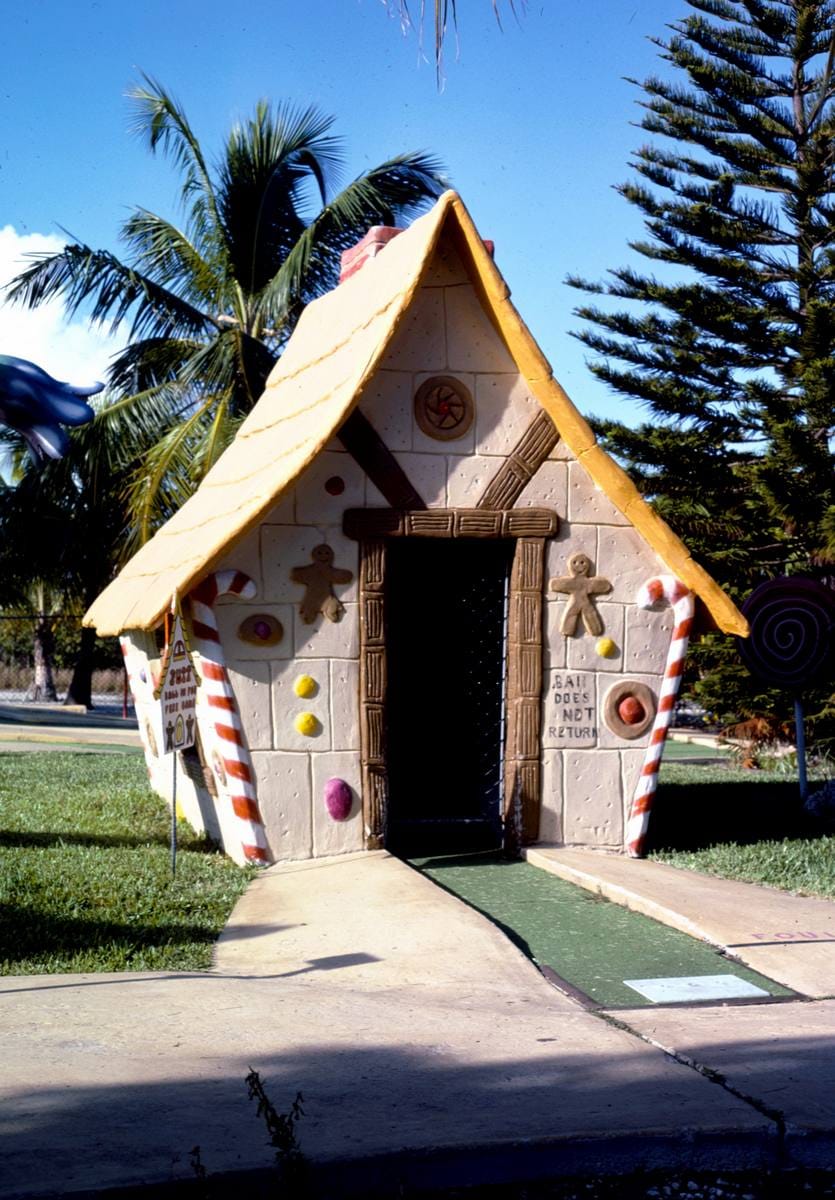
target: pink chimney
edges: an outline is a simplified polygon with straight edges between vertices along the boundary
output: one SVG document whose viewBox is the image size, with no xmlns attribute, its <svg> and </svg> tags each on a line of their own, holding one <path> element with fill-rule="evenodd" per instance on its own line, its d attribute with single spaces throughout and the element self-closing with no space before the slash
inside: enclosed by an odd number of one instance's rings
<svg viewBox="0 0 835 1200">
<path fill-rule="evenodd" d="M 341 267 L 339 279 L 340 283 L 349 278 L 360 270 L 368 260 L 373 258 L 384 249 L 389 242 L 403 231 L 401 228 L 380 225 L 371 227 L 359 242 L 341 254 Z"/>
<path fill-rule="evenodd" d="M 371 227 L 359 242 L 341 254 L 340 283 L 354 275 L 371 259 L 375 257 L 397 236 L 405 230 L 400 228 L 380 225 Z M 484 245 L 491 257 L 494 257 L 494 244 L 492 240 L 484 239 Z"/>
</svg>

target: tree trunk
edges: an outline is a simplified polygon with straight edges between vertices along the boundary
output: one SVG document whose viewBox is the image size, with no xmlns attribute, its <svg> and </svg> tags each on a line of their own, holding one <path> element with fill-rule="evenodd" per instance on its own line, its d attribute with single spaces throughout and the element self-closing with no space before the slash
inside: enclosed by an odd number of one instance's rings
<svg viewBox="0 0 835 1200">
<path fill-rule="evenodd" d="M 33 641 L 34 673 L 33 683 L 25 699 L 36 701 L 58 701 L 53 674 L 53 639 L 49 618 L 42 612 L 36 616 Z"/>
<path fill-rule="evenodd" d="M 82 627 L 78 653 L 75 661 L 72 676 L 64 703 L 92 707 L 92 689 L 93 655 L 96 636 L 95 630 L 91 628 Z"/>
</svg>

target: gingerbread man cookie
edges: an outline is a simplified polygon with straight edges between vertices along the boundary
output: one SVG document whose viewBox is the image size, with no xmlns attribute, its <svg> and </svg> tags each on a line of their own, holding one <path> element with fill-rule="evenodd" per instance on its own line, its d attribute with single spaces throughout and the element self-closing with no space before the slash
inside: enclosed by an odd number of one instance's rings
<svg viewBox="0 0 835 1200">
<path fill-rule="evenodd" d="M 312 624 L 320 613 L 330 620 L 336 622 L 340 620 L 345 611 L 343 606 L 334 594 L 332 585 L 336 583 L 349 583 L 353 578 L 353 572 L 333 566 L 334 551 L 330 546 L 323 544 L 314 548 L 311 553 L 312 564 L 307 566 L 291 568 L 290 579 L 305 586 L 306 590 L 300 605 L 300 613 L 302 621 L 307 624 Z"/>
<path fill-rule="evenodd" d="M 601 635 L 605 626 L 595 605 L 594 596 L 607 593 L 612 590 L 612 584 L 606 578 L 591 575 L 592 561 L 583 553 L 579 552 L 572 555 L 568 561 L 569 576 L 551 579 L 549 586 L 551 590 L 568 594 L 570 599 L 566 606 L 561 622 L 561 632 L 566 636 L 572 636 L 576 630 L 578 619 L 582 617 L 584 628 L 591 634 L 596 636 Z"/>
</svg>

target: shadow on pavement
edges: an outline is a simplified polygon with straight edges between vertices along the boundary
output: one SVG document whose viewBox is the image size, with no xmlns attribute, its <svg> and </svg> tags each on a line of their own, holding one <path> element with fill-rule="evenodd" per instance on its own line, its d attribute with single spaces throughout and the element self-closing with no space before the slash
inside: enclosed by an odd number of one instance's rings
<svg viewBox="0 0 835 1200">
<path fill-rule="evenodd" d="M 535 1062 L 506 1048 L 489 1061 L 469 1062 L 434 1045 L 407 1047 L 375 1044 L 358 1011 L 357 1045 L 323 1044 L 268 1053 L 258 1049 L 254 1031 L 236 1037 L 240 1052 L 219 1056 L 210 1039 L 189 1065 L 190 1078 L 169 1074 L 163 1057 L 152 1071 L 143 1061 L 138 1073 L 161 1078 L 116 1078 L 93 1029 L 88 1030 L 87 1079 L 76 1086 L 51 1081 L 34 1067 L 30 1086 L 11 1091 L 0 1112 L 0 1135 L 5 1134 L 6 1190 L 25 1183 L 29 1195 L 60 1184 L 61 1191 L 192 1178 L 188 1153 L 197 1145 L 208 1173 L 266 1169 L 274 1154 L 247 1095 L 244 1079 L 251 1067 L 257 1069 L 278 1112 L 286 1111 L 299 1091 L 304 1096 L 304 1116 L 296 1130 L 302 1150 L 312 1161 L 320 1181 L 337 1185 L 315 1194 L 340 1196 L 363 1176 L 365 1195 L 376 1186 L 411 1189 L 443 1182 L 460 1186 L 598 1170 L 611 1171 L 670 1166 L 681 1168 L 774 1166 L 781 1151 L 773 1124 L 763 1117 L 753 1124 L 750 1107 L 681 1067 L 681 1084 L 672 1084 L 663 1054 L 637 1068 L 633 1057 L 613 1055 L 591 1059 L 584 1055 L 542 1050 Z M 801 1080 L 835 1044 L 787 1038 L 780 1043 L 749 1041 L 736 1049 L 749 1093 L 787 1098 L 785 1079 Z M 795 1122 L 800 1137 L 832 1129 L 831 1098 L 818 1120 Z M 689 1104 L 679 1106 L 681 1090 L 691 1082 L 701 1093 L 700 1119 Z M 160 1054 L 176 1035 L 176 1026 L 159 1029 Z M 711 1046 L 699 1047 L 698 1059 L 710 1065 Z M 246 1022 L 244 1011 L 230 1013 L 231 1023 Z M 709 1096 L 715 1095 L 716 1111 L 711 1116 Z"/>
</svg>

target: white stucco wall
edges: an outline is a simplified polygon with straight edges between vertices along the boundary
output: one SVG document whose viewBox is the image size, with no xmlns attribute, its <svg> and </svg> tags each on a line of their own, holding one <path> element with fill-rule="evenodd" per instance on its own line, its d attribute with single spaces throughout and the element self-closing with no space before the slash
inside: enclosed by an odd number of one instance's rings
<svg viewBox="0 0 835 1200">
<path fill-rule="evenodd" d="M 272 857 L 276 860 L 305 858 L 351 852 L 363 848 L 363 836 L 360 794 L 358 582 L 358 544 L 344 536 L 341 529 L 344 508 L 365 505 L 365 477 L 348 454 L 328 450 L 312 466 L 292 498 L 277 506 L 260 527 L 245 539 L 222 565 L 245 571 L 257 584 L 257 596 L 251 600 L 219 598 L 215 610 L 228 668 L 251 751 L 260 808 Z M 333 622 L 321 616 L 311 625 L 303 623 L 299 609 L 305 587 L 290 580 L 291 569 L 311 564 L 311 550 L 324 543 L 334 548 L 334 566 L 352 571 L 351 583 L 334 585 L 334 593 L 345 607 L 341 621 Z M 238 637 L 240 624 L 251 614 L 272 614 L 285 630 L 281 642 L 273 647 L 252 646 Z M 336 822 L 327 814 L 324 801 L 325 785 L 330 778 L 343 778 L 353 790 L 354 802 L 349 820 Z M 297 732 L 294 721 L 303 712 L 313 713 L 319 726 L 313 737 Z M 303 674 L 315 680 L 316 692 L 306 699 L 296 695 L 293 684 Z M 328 496 L 323 483 L 336 474 L 346 482 L 345 492 L 339 497 Z"/>
</svg>

